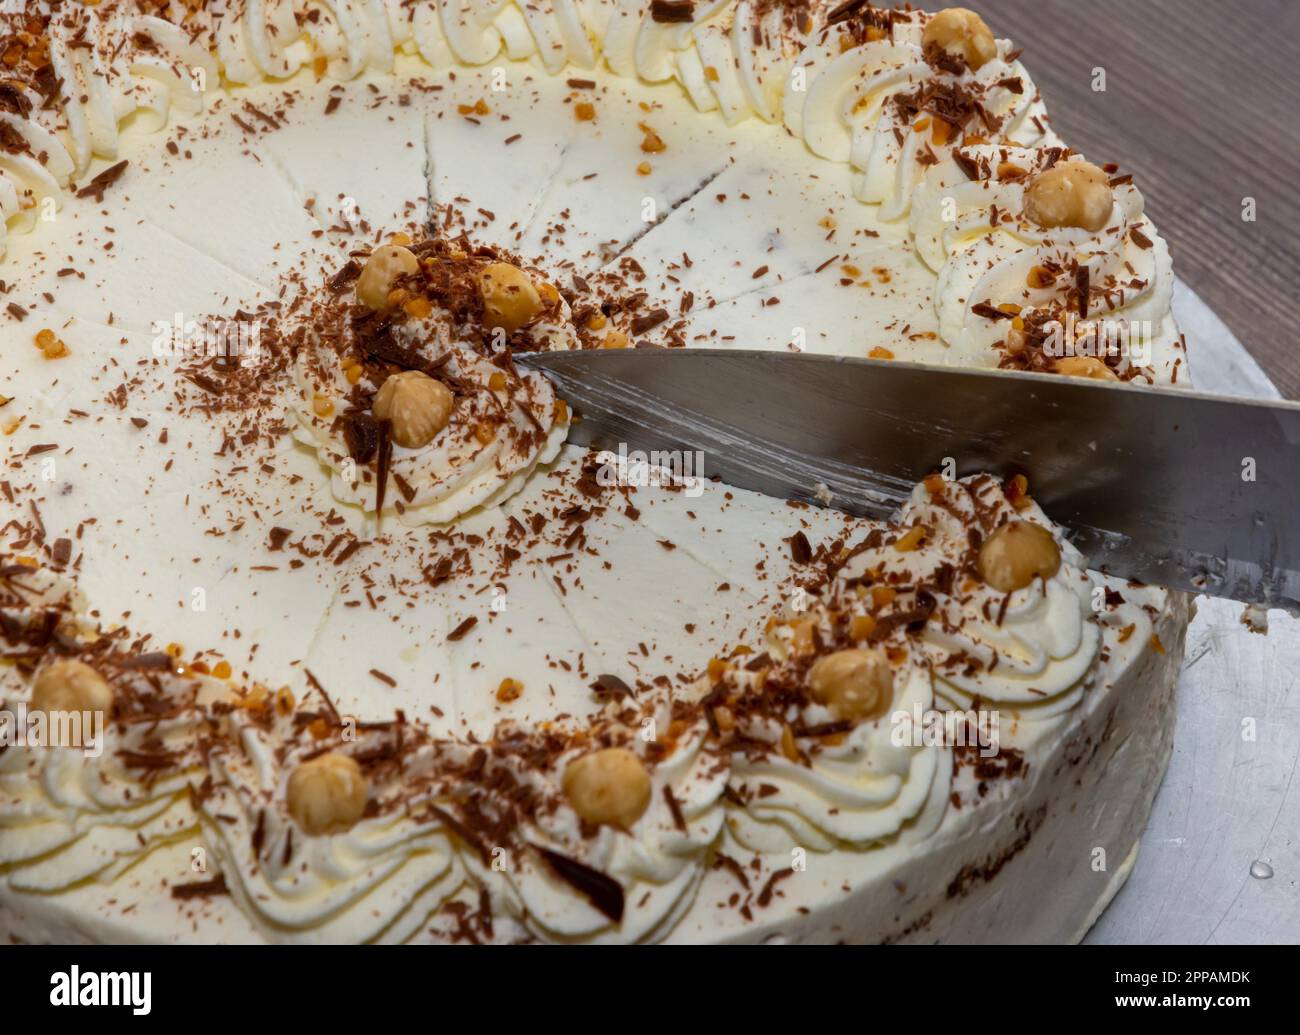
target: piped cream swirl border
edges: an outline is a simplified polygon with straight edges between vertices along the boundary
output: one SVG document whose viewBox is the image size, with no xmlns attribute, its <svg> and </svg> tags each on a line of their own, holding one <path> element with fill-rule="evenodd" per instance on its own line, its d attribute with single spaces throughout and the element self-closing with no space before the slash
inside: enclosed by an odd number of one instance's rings
<svg viewBox="0 0 1300 1035">
<path fill-rule="evenodd" d="M 752 0 L 699 0 L 686 22 L 656 22 L 650 0 L 214 0 L 196 12 L 173 1 L 170 21 L 139 11 L 131 0 L 106 0 L 94 8 L 60 7 L 49 30 L 51 59 L 61 85 L 58 104 L 47 108 L 29 88 L 25 114 L 0 113 L 29 145 L 30 154 L 0 153 L 0 214 L 8 228 L 30 230 L 43 198 L 58 206 L 70 182 L 86 173 L 93 158 L 116 159 L 120 124 L 140 112 L 160 126 L 174 110 L 186 115 L 201 112 L 206 94 L 224 86 L 285 79 L 307 66 L 339 80 L 392 71 L 395 52 L 417 55 L 433 68 L 483 64 L 497 59 L 534 60 L 548 73 L 603 64 L 618 75 L 650 82 L 677 80 L 700 111 L 719 110 L 729 124 L 751 116 L 784 123 L 816 156 L 851 166 L 853 194 L 891 220 L 911 216 L 918 249 L 941 279 L 935 299 L 942 337 L 959 363 L 996 363 L 995 332 L 969 310 L 985 291 L 998 305 L 1023 292 L 1022 275 L 1045 245 L 1020 235 L 1021 247 L 1008 255 L 1006 235 L 990 235 L 998 275 L 974 277 L 986 249 L 933 228 L 936 212 L 947 222 L 949 205 L 935 203 L 965 189 L 952 174 L 952 141 L 936 146 L 927 127 L 901 124 L 891 98 L 931 78 L 977 89 L 999 126 L 993 145 L 1037 151 L 1059 147 L 1037 90 L 1009 40 L 997 40 L 997 57 L 976 71 L 953 76 L 926 65 L 920 43 L 928 13 L 911 11 L 892 23 L 892 37 L 858 42 L 842 24 L 823 25 L 833 5 L 818 0 L 802 11 Z M 1170 313 L 1172 274 L 1166 245 L 1141 213 L 1141 195 L 1129 184 L 1119 194 L 1126 227 L 1137 221 L 1154 245 L 1138 269 L 1147 286 L 1112 311 L 1115 317 L 1154 325 L 1156 380 L 1171 380 L 1178 334 Z M 1089 263 L 1120 270 L 1134 256 L 1123 235 L 1063 243 L 1089 249 Z M 949 257 L 935 254 L 936 237 L 943 241 Z M 919 226 L 913 199 L 924 202 Z M 22 14 L 0 9 L 10 21 Z M 72 46 L 81 37 L 95 45 Z"/>
<path fill-rule="evenodd" d="M 139 673 L 174 706 L 167 720 L 109 725 L 103 752 L 90 758 L 71 748 L 16 747 L 0 754 L 0 869 L 14 890 L 52 894 L 91 879 L 110 884 L 146 856 L 171 843 L 201 841 L 240 908 L 268 941 L 404 941 L 424 931 L 445 901 L 486 888 L 495 913 L 542 940 L 631 941 L 663 938 L 690 906 L 713 852 L 733 844 L 755 851 L 863 851 L 898 842 L 921 843 L 937 830 L 945 814 L 953 764 L 949 747 L 894 740 L 900 711 L 971 707 L 977 697 L 1012 713 L 1018 723 L 1047 730 L 1065 720 L 1096 677 L 1104 630 L 1089 614 L 1094 584 L 1056 528 L 1035 510 L 1018 516 L 1049 527 L 1066 558 L 1056 576 L 1014 594 L 1001 625 L 987 622 L 988 602 L 979 586 L 939 601 L 933 634 L 892 638 L 899 651 L 892 712 L 878 720 L 859 723 L 837 744 L 813 732 L 797 734 L 794 746 L 807 765 L 774 750 L 721 752 L 702 716 L 683 720 L 673 706 L 678 694 L 699 701 L 713 680 L 687 691 L 655 690 L 634 702 L 612 702 L 586 734 L 642 754 L 652 783 L 648 808 L 629 830 L 584 827 L 562 793 L 561 778 L 568 762 L 584 752 L 583 739 L 541 768 L 508 747 L 530 731 L 499 730 L 501 750 L 428 736 L 402 723 L 362 727 L 352 739 L 298 720 L 293 702 L 250 705 L 248 691 L 183 667 Z M 922 486 L 901 516 L 902 525 L 924 523 L 930 534 L 919 550 L 902 552 L 888 539 L 858 553 L 800 617 L 831 631 L 831 613 L 852 609 L 858 572 L 898 570 L 917 580 L 953 561 L 969 542 L 958 504 L 934 505 Z M 287 811 L 287 780 L 299 763 L 326 751 L 385 759 L 400 742 L 401 765 L 373 771 L 367 814 L 346 833 L 305 837 Z M 480 813 L 504 807 L 492 797 L 494 785 L 524 789 L 545 806 L 526 818 L 505 856 L 444 821 L 472 795 Z M 538 849 L 549 849 L 609 876 L 623 888 L 626 910 L 620 924 L 555 875 Z M 68 609 L 88 642 L 95 630 L 69 581 L 35 568 L 23 607 L 7 610 L 35 621 L 52 607 Z M 1009 664 L 972 682 L 953 675 L 942 662 L 954 650 L 1003 654 Z M 993 478 L 954 483 L 949 498 L 967 493 L 999 521 L 1013 513 Z M 12 665 L 0 669 L 0 687 L 9 706 L 29 698 L 30 686 Z M 824 706 L 814 704 L 783 721 L 811 731 L 834 717 Z M 727 786 L 769 788 L 742 808 L 726 805 Z M 769 650 L 778 664 L 788 649 L 787 627 L 779 622 L 769 633 Z M 748 741 L 781 745 L 782 730 L 770 724 L 745 730 Z M 172 761 L 164 769 L 140 768 L 131 760 L 165 750 Z M 1147 636 L 1150 624 L 1135 604 L 1108 625 L 1123 619 Z M 495 771 L 502 780 L 469 781 L 458 774 Z M 641 736 L 650 727 L 668 740 Z"/>
</svg>

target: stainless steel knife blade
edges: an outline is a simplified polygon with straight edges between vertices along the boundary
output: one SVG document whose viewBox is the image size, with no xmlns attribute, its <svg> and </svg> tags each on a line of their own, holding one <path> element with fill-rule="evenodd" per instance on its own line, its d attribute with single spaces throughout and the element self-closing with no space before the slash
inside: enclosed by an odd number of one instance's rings
<svg viewBox="0 0 1300 1035">
<path fill-rule="evenodd" d="M 569 440 L 608 450 L 699 451 L 706 475 L 738 487 L 878 518 L 891 514 L 921 478 L 933 470 L 1027 475 L 1033 496 L 1099 570 L 1141 581 L 1300 612 L 1300 405 L 1014 372 L 932 367 L 892 361 L 744 350 L 648 349 L 517 354 L 516 361 L 548 375 L 581 416 Z"/>
</svg>

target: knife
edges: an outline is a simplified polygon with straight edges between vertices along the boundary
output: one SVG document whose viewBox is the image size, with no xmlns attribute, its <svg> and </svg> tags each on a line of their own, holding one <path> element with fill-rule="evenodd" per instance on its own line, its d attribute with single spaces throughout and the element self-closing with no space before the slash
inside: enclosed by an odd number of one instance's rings
<svg viewBox="0 0 1300 1035">
<path fill-rule="evenodd" d="M 1097 569 L 1121 577 L 1300 613 L 1300 405 L 1021 372 L 962 369 L 832 356 L 743 350 L 637 349 L 515 354 L 516 361 L 549 377 L 581 418 L 570 430 L 569 441 L 602 449 L 700 455 L 705 476 L 741 488 L 872 518 L 889 518 L 926 473 L 1027 475 L 1031 494 Z"/>
</svg>

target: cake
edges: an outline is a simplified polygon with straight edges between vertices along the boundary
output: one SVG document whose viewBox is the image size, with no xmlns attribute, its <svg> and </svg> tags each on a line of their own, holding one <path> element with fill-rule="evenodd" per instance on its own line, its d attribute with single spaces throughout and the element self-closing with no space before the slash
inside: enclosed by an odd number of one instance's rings
<svg viewBox="0 0 1300 1035">
<path fill-rule="evenodd" d="M 0 54 L 0 208 L 5 216 L 0 577 L 0 931 L 16 941 L 410 942 L 431 941 L 1071 941 L 1081 938 L 1127 877 L 1172 745 L 1173 695 L 1189 614 L 1185 596 L 1092 572 L 1022 478 L 930 473 L 894 520 L 878 523 L 729 488 L 687 463 L 670 470 L 565 444 L 574 415 L 545 378 L 514 363 L 517 352 L 571 348 L 688 347 L 796 350 L 1177 385 L 1188 383 L 1186 347 L 1170 313 L 1173 269 L 1131 176 L 1073 152 L 1056 136 L 1019 53 L 976 15 L 774 0 L 366 0 L 107 0 L 6 5 Z"/>
</svg>

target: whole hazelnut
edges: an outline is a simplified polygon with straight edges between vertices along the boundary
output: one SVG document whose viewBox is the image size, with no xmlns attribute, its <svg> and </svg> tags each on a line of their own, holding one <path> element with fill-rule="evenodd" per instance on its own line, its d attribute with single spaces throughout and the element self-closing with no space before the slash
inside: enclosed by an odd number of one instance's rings
<svg viewBox="0 0 1300 1035">
<path fill-rule="evenodd" d="M 1036 176 L 1025 190 L 1024 215 L 1038 226 L 1046 228 L 1071 227 L 1097 232 L 1107 226 L 1114 204 L 1114 196 L 1109 177 L 1104 170 L 1082 159 L 1073 159 L 1055 165 Z"/>
<path fill-rule="evenodd" d="M 418 259 L 411 250 L 401 245 L 389 244 L 375 249 L 370 255 L 357 280 L 356 295 L 359 302 L 369 308 L 377 311 L 389 308 L 389 299 L 400 277 L 415 273 L 419 267 Z"/>
<path fill-rule="evenodd" d="M 980 576 L 998 592 L 1009 593 L 1030 585 L 1036 577 L 1050 578 L 1059 570 L 1061 559 L 1060 548 L 1050 532 L 1038 523 L 1021 520 L 1013 520 L 997 528 L 983 543 L 979 551 L 977 565 Z"/>
<path fill-rule="evenodd" d="M 337 753 L 326 753 L 301 764 L 291 774 L 287 789 L 287 804 L 290 815 L 306 834 L 317 835 L 346 831 L 358 822 L 364 814 L 368 793 L 368 784 L 357 762 L 349 756 Z"/>
<path fill-rule="evenodd" d="M 893 670 L 883 651 L 871 648 L 852 648 L 822 656 L 815 661 L 809 672 L 809 685 L 814 699 L 826 706 L 840 719 L 862 721 L 876 719 L 887 712 L 893 700 Z"/>
<path fill-rule="evenodd" d="M 112 708 L 114 692 L 106 680 L 90 665 L 76 659 L 57 660 L 43 668 L 34 679 L 30 710 L 44 712 L 98 712 L 107 714 Z"/>
<path fill-rule="evenodd" d="M 533 319 L 542 309 L 541 295 L 531 279 L 519 268 L 504 262 L 494 262 L 483 268 L 478 275 L 478 285 L 484 308 L 484 321 L 489 328 L 500 328 L 511 335 Z"/>
<path fill-rule="evenodd" d="M 439 381 L 419 371 L 409 370 L 389 376 L 376 394 L 372 408 L 375 418 L 391 421 L 391 438 L 400 446 L 413 449 L 425 446 L 448 424 L 455 402 L 452 392 Z"/>
<path fill-rule="evenodd" d="M 975 71 L 997 56 L 997 45 L 991 30 L 978 14 L 968 9 L 957 7 L 939 11 L 926 23 L 922 39 L 924 48 L 937 47 L 953 56 L 962 58 L 971 70 Z"/>
<path fill-rule="evenodd" d="M 629 829 L 648 808 L 651 792 L 650 777 L 640 757 L 632 751 L 624 748 L 605 748 L 579 757 L 566 767 L 562 780 L 563 790 L 570 804 L 580 817 L 592 824 L 604 824 Z"/>
</svg>

